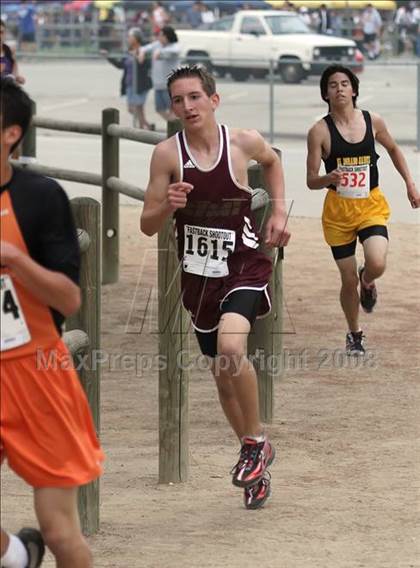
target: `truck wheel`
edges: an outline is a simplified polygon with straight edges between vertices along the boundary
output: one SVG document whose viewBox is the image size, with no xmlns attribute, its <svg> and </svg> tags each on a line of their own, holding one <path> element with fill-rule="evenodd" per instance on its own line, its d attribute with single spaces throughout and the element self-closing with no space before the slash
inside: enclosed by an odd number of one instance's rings
<svg viewBox="0 0 420 568">
<path fill-rule="evenodd" d="M 224 67 L 214 66 L 212 70 L 216 73 L 218 77 L 223 78 L 225 77 L 228 72 L 228 70 Z"/>
<path fill-rule="evenodd" d="M 206 52 L 194 51 L 189 51 L 186 57 L 186 63 L 189 65 L 202 65 L 207 68 L 208 71 L 212 71 L 212 64 L 208 54 Z"/>
<path fill-rule="evenodd" d="M 296 84 L 301 83 L 304 77 L 304 72 L 300 63 L 294 63 L 288 62 L 290 63 L 279 63 L 279 70 L 284 83 L 292 84 Z"/>
<path fill-rule="evenodd" d="M 233 68 L 229 71 L 232 77 L 235 81 L 245 81 L 249 78 L 250 74 L 248 70 L 246 69 L 237 68 Z"/>
<path fill-rule="evenodd" d="M 265 79 L 269 73 L 268 70 L 264 69 L 254 69 L 252 72 L 253 77 L 257 79 Z"/>
</svg>

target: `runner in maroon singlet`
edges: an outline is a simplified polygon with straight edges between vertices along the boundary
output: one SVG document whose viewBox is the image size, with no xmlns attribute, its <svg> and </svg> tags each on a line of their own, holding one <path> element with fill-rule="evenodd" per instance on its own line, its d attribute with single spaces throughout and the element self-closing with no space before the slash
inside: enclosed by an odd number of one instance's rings
<svg viewBox="0 0 420 568">
<path fill-rule="evenodd" d="M 149 185 L 146 194 L 141 222 L 142 231 L 151 236 L 160 230 L 168 217 L 175 215 L 179 257 L 182 268 L 181 280 L 184 306 L 189 310 L 202 353 L 213 358 L 213 371 L 218 389 L 220 402 L 228 420 L 241 442 L 240 459 L 232 471 L 234 485 L 244 488 L 246 507 L 252 509 L 262 506 L 270 494 L 270 483 L 267 468 L 274 460 L 275 450 L 264 434 L 259 415 L 257 378 L 254 368 L 247 358 L 247 338 L 256 317 L 266 315 L 271 308 L 268 287 L 271 270 L 271 260 L 257 250 L 260 238 L 251 215 L 251 191 L 248 185 L 247 170 L 250 159 L 262 165 L 273 202 L 272 213 L 267 222 L 264 236 L 266 244 L 274 247 L 287 245 L 290 235 L 287 229 L 282 165 L 275 152 L 256 131 L 231 129 L 217 123 L 214 114 L 220 102 L 213 78 L 204 68 L 188 66 L 175 70 L 167 81 L 173 111 L 183 124 L 183 131 L 157 145 L 152 156 Z M 222 358 L 229 363 L 227 371 L 217 364 Z"/>
</svg>

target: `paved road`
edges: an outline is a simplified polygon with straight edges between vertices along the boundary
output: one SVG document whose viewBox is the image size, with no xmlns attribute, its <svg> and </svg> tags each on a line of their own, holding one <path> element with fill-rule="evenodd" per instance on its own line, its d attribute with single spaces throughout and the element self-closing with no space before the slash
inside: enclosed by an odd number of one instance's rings
<svg viewBox="0 0 420 568">
<path fill-rule="evenodd" d="M 105 61 L 50 61 L 42 63 L 22 63 L 22 72 L 27 78 L 27 89 L 37 102 L 39 115 L 63 119 L 100 122 L 101 109 L 112 106 L 121 109 L 121 124 L 130 125 L 130 118 L 125 109 L 125 102 L 118 97 L 121 73 Z M 320 215 L 324 191 L 310 193 L 305 186 L 305 167 L 306 151 L 304 137 L 311 124 L 326 112 L 325 105 L 320 98 L 317 78 L 312 78 L 301 85 L 285 85 L 278 83 L 275 88 L 275 129 L 277 134 L 273 143 L 283 150 L 288 196 L 293 203 L 294 215 L 316 217 Z M 416 131 L 416 67 L 395 65 L 391 67 L 371 66 L 361 76 L 360 106 L 378 112 L 384 116 L 391 131 L 397 139 L 414 140 L 412 144 L 403 147 L 414 176 L 420 181 L 420 155 L 413 150 Z M 220 121 L 232 125 L 259 129 L 263 133 L 269 131 L 269 88 L 267 83 L 259 82 L 234 83 L 229 81 L 219 81 L 222 103 L 217 115 Z M 88 171 L 100 172 L 100 138 L 53 131 L 38 130 L 38 155 L 40 163 Z M 420 214 L 411 210 L 405 197 L 404 186 L 385 152 L 381 149 L 381 181 L 393 209 L 393 220 L 418 223 Z M 141 187 L 146 187 L 151 147 L 123 141 L 121 145 L 121 177 Z M 65 182 L 65 186 L 71 195 L 100 195 L 95 188 Z M 147 116 L 163 129 L 164 125 L 153 109 L 153 98 L 150 94 L 147 104 Z M 130 198 L 122 198 L 122 203 L 135 203 Z"/>
</svg>

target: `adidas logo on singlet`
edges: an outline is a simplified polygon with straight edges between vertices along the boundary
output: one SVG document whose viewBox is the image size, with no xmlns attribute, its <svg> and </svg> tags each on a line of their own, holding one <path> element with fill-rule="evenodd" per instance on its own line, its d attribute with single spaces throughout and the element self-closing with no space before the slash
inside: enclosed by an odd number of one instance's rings
<svg viewBox="0 0 420 568">
<path fill-rule="evenodd" d="M 191 159 L 189 160 L 185 163 L 183 167 L 186 168 L 195 168 L 194 164 L 192 163 Z"/>
</svg>

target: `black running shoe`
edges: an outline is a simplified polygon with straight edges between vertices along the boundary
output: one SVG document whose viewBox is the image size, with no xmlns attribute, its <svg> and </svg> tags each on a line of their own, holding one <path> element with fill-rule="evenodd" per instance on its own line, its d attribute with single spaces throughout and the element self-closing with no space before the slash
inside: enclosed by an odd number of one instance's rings
<svg viewBox="0 0 420 568">
<path fill-rule="evenodd" d="M 357 332 L 348 332 L 346 336 L 346 351 L 347 355 L 354 356 L 363 356 L 365 353 L 365 349 L 363 344 L 365 337 L 362 331 Z"/>
<path fill-rule="evenodd" d="M 377 301 L 377 290 L 375 285 L 369 288 L 365 287 L 362 279 L 362 275 L 365 269 L 364 266 L 359 268 L 360 292 L 360 302 L 363 309 L 367 313 L 371 313 Z"/>
<path fill-rule="evenodd" d="M 258 443 L 254 438 L 245 437 L 242 441 L 242 446 L 239 460 L 232 470 L 232 483 L 239 487 L 247 488 L 252 486 L 259 482 L 268 466 L 274 461 L 275 455 L 275 451 L 270 442 L 266 439 Z"/>
<path fill-rule="evenodd" d="M 263 476 L 258 483 L 251 487 L 245 488 L 244 493 L 244 504 L 247 509 L 255 509 L 262 508 L 267 501 L 271 495 L 271 474 L 266 470 Z"/>
<path fill-rule="evenodd" d="M 41 565 L 45 552 L 45 548 L 41 533 L 37 530 L 32 528 L 23 528 L 18 532 L 16 536 L 21 540 L 24 545 L 28 555 L 29 560 L 27 566 L 24 568 L 37 568 Z"/>
</svg>

